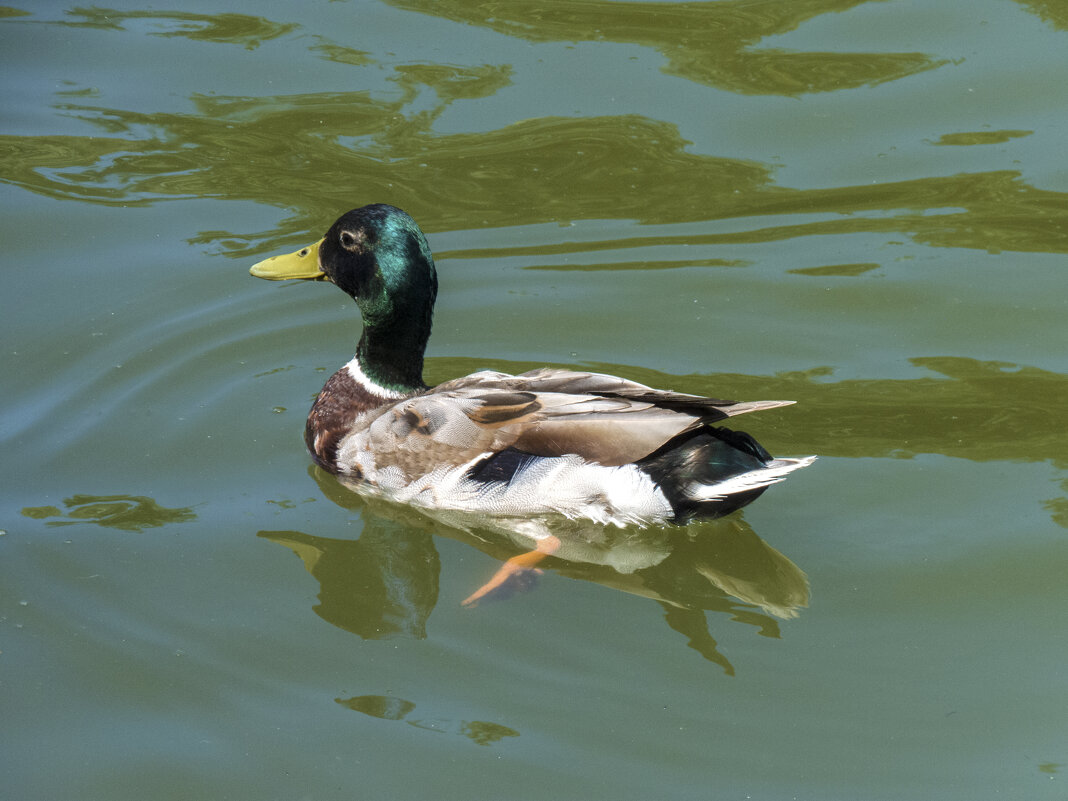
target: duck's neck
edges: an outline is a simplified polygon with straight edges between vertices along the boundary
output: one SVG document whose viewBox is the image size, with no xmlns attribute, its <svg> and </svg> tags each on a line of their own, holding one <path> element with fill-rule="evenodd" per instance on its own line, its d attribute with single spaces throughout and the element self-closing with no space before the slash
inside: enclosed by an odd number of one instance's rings
<svg viewBox="0 0 1068 801">
<path fill-rule="evenodd" d="M 424 391 L 427 387 L 422 378 L 424 352 L 430 333 L 430 314 L 418 320 L 392 321 L 365 325 L 353 362 L 366 380 L 365 387 L 372 392 L 380 390 L 383 397 L 399 397 Z"/>
</svg>

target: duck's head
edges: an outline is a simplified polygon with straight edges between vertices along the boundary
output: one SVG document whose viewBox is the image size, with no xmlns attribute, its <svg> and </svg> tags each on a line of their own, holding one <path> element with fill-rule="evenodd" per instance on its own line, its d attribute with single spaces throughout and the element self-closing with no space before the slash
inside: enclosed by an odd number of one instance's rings
<svg viewBox="0 0 1068 801">
<path fill-rule="evenodd" d="M 356 352 L 361 364 L 377 373 L 376 378 L 386 387 L 409 390 L 420 384 L 423 353 L 430 333 L 432 313 L 437 290 L 437 277 L 429 245 L 417 224 L 405 211 L 386 204 L 374 204 L 348 211 L 335 222 L 320 241 L 293 253 L 269 258 L 254 265 L 249 272 L 254 276 L 271 280 L 301 279 L 330 281 L 350 295 L 359 306 L 364 323 L 364 335 Z"/>
<path fill-rule="evenodd" d="M 348 211 L 335 222 L 320 241 L 293 253 L 269 258 L 254 265 L 250 270 L 251 275 L 271 280 L 301 279 L 331 281 L 357 301 L 366 326 L 387 325 L 399 317 L 410 319 L 432 310 L 437 288 L 436 272 L 429 245 L 417 224 L 405 211 L 386 204 L 373 204 Z"/>
</svg>

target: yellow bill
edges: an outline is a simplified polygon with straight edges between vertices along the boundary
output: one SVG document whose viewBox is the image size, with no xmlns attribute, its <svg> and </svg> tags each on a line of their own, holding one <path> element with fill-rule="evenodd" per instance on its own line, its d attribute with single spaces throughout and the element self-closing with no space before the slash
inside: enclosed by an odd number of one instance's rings
<svg viewBox="0 0 1068 801">
<path fill-rule="evenodd" d="M 322 239 L 315 243 L 293 253 L 270 257 L 253 265 L 250 269 L 250 274 L 254 276 L 269 280 L 304 279 L 309 280 L 322 280 L 326 278 L 319 266 L 318 254 Z"/>
</svg>

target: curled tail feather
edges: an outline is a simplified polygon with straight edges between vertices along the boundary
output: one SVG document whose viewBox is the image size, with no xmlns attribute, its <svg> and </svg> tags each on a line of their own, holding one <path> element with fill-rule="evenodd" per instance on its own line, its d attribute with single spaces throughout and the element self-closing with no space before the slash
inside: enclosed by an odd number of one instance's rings
<svg viewBox="0 0 1068 801">
<path fill-rule="evenodd" d="M 746 433 L 720 427 L 707 426 L 668 443 L 657 452 L 637 464 L 653 478 L 675 511 L 675 522 L 684 522 L 696 517 L 711 518 L 724 516 L 753 501 L 769 486 L 783 480 L 789 473 L 811 464 L 816 457 L 793 459 L 775 459 L 754 439 Z"/>
</svg>

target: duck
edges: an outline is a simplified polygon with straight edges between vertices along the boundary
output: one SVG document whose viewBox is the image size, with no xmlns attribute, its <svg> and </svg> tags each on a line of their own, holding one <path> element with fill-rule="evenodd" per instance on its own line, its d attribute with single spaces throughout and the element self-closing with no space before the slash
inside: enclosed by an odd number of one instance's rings
<svg viewBox="0 0 1068 801">
<path fill-rule="evenodd" d="M 410 214 L 388 204 L 371 204 L 343 213 L 319 241 L 293 253 L 268 258 L 251 266 L 250 275 L 269 280 L 298 279 L 331 282 L 355 300 L 364 323 L 354 356 L 325 382 L 308 415 L 303 438 L 314 462 L 357 492 L 433 512 L 470 513 L 513 520 L 518 531 L 526 521 L 559 517 L 618 527 L 678 524 L 725 516 L 748 504 L 791 473 L 812 463 L 815 457 L 775 458 L 749 434 L 719 424 L 738 415 L 788 406 L 794 401 L 731 401 L 654 388 L 621 377 L 574 369 L 542 368 L 515 375 L 487 369 L 429 387 L 423 380 L 423 366 L 438 288 L 436 268 L 426 237 Z M 545 535 L 522 567 L 553 551 L 552 536 Z"/>
</svg>

